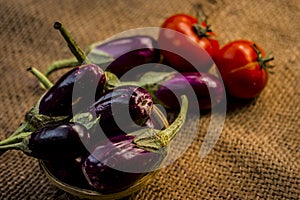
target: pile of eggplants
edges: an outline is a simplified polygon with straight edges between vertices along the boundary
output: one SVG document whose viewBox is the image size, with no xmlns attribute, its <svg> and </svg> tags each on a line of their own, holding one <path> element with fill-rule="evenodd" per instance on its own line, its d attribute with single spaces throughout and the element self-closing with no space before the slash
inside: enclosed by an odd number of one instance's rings
<svg viewBox="0 0 300 200">
<path fill-rule="evenodd" d="M 59 30 L 66 41 L 75 58 L 67 59 L 53 63 L 44 74 L 33 68 L 29 69 L 47 90 L 32 108 L 25 114 L 24 121 L 16 131 L 7 138 L 0 142 L 0 155 L 8 150 L 19 150 L 32 157 L 43 161 L 52 174 L 62 181 L 71 185 L 108 194 L 118 192 L 128 188 L 150 172 L 159 168 L 168 154 L 168 145 L 176 135 L 184 123 L 187 113 L 188 107 L 198 106 L 202 109 L 208 110 L 220 103 L 224 97 L 224 90 L 220 81 L 217 77 L 206 72 L 186 72 L 182 73 L 170 72 L 149 72 L 142 75 L 139 79 L 130 81 L 120 81 L 120 77 L 133 68 L 145 64 L 160 64 L 163 60 L 155 39 L 146 35 L 142 35 L 120 38 L 105 43 L 93 44 L 85 51 L 81 50 L 61 23 L 56 22 L 53 27 Z M 176 117 L 170 124 L 154 104 L 160 104 L 169 111 L 176 113 Z M 53 71 L 69 67 L 73 67 L 52 84 L 48 77 Z M 197 99 L 191 97 L 187 88 L 192 88 Z M 123 166 L 134 171 L 121 170 Z M 80 91 L 73 92 L 75 86 Z M 92 95 L 85 91 L 92 91 Z M 211 94 L 215 97 L 212 101 Z M 128 112 L 128 116 L 123 114 Z"/>
<path fill-rule="evenodd" d="M 168 109 L 178 109 L 179 104 L 178 97 L 183 94 L 187 95 L 186 91 L 193 92 L 196 98 L 190 98 L 192 105 L 198 106 L 202 110 L 209 110 L 220 103 L 225 99 L 225 90 L 222 81 L 215 73 L 183 70 L 179 72 L 165 73 L 166 69 L 158 64 L 166 64 L 158 46 L 157 40 L 148 35 L 135 35 L 111 40 L 92 44 L 85 49 L 81 54 L 85 54 L 87 56 L 79 56 L 74 53 L 75 58 L 58 61 L 49 66 L 45 74 L 47 76 L 53 72 L 62 68 L 76 66 L 83 62 L 90 62 L 99 65 L 106 71 L 110 72 L 120 78 L 124 78 L 123 80 L 127 81 L 127 76 L 121 77 L 132 69 L 147 64 L 154 70 L 141 75 L 137 73 L 137 77 L 128 76 L 132 79 L 128 81 L 131 84 L 137 85 L 142 87 L 146 87 L 153 97 L 154 102 L 162 105 Z M 69 47 L 73 40 L 69 34 L 64 33 L 63 35 L 67 41 Z M 67 32 L 60 23 L 56 23 L 56 28 L 62 32 Z M 173 97 L 176 93 L 176 99 Z M 190 88 L 194 89 L 191 91 Z M 125 82 L 124 84 L 129 84 Z"/>
</svg>

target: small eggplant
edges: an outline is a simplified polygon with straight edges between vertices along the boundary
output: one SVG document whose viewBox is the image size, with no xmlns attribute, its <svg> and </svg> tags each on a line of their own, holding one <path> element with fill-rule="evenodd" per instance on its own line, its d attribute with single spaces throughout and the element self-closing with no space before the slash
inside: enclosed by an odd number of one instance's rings
<svg viewBox="0 0 300 200">
<path fill-rule="evenodd" d="M 45 160 L 71 160 L 81 156 L 85 156 L 88 155 L 88 151 L 86 150 L 85 145 L 88 145 L 90 139 L 90 135 L 85 127 L 77 123 L 65 123 L 61 124 L 50 124 L 46 126 L 36 130 L 33 132 L 25 132 L 18 135 L 9 139 L 19 141 L 20 138 L 22 138 L 22 142 L 13 143 L 12 141 L 7 141 L 8 145 L 1 144 L 0 149 L 3 150 L 14 149 L 21 150 L 27 155 L 38 159 Z"/>
<path fill-rule="evenodd" d="M 146 128 L 130 134 L 113 137 L 108 141 L 102 141 L 92 152 L 90 156 L 86 158 L 82 165 L 82 170 L 87 180 L 92 188 L 103 193 L 109 193 L 118 192 L 131 186 L 142 177 L 149 173 L 149 172 L 157 170 L 162 164 L 167 155 L 168 146 L 184 124 L 188 107 L 188 101 L 186 96 L 182 96 L 182 105 L 179 114 L 172 124 L 167 128 L 163 130 L 158 130 L 150 128 Z"/>
<path fill-rule="evenodd" d="M 118 78 L 111 73 L 105 72 L 95 64 L 87 64 L 86 65 L 78 66 L 67 72 L 53 85 L 49 79 L 38 70 L 32 67 L 28 68 L 28 71 L 31 71 L 45 88 L 49 89 L 29 111 L 25 115 L 24 120 L 19 127 L 10 137 L 14 137 L 23 132 L 32 132 L 39 128 L 51 123 L 51 124 L 55 123 L 68 122 L 71 118 L 84 111 L 98 98 L 106 91 L 108 91 L 115 87 L 119 82 Z M 1 146 L 2 141 L 0 143 Z"/>
<path fill-rule="evenodd" d="M 165 107 L 171 109 L 178 109 L 180 106 L 178 99 L 181 95 L 185 95 L 189 98 L 190 106 L 192 109 L 196 106 L 204 110 L 210 109 L 220 103 L 224 99 L 225 95 L 225 90 L 222 84 L 220 79 L 213 75 L 208 73 L 202 72 L 189 72 L 179 73 L 175 72 L 171 73 L 153 72 L 149 72 L 143 76 L 145 77 L 141 77 L 140 84 L 148 90 L 156 101 Z M 152 81 L 153 77 L 157 77 L 157 80 Z"/>
<path fill-rule="evenodd" d="M 39 114 L 40 114 L 52 117 L 61 116 L 72 116 L 72 108 L 76 108 L 74 107 L 77 106 L 78 110 L 84 106 L 88 107 L 93 102 L 86 102 L 88 101 L 97 99 L 102 94 L 106 79 L 103 70 L 99 66 L 92 64 L 88 64 L 74 68 L 62 76 L 47 92 L 42 98 L 39 103 Z M 92 94 L 96 96 L 92 99 L 89 97 L 85 98 L 86 92 L 91 89 L 92 87 L 96 90 L 94 94 Z M 74 95 L 73 92 L 73 87 L 76 82 L 76 88 L 79 88 Z"/>
<path fill-rule="evenodd" d="M 45 169 L 51 173 L 54 177 L 63 182 L 76 187 L 83 189 L 90 189 L 90 187 L 81 169 L 81 158 L 79 158 L 74 160 L 54 161 L 43 161 L 42 165 L 44 165 Z"/>
<path fill-rule="evenodd" d="M 124 136 L 124 138 L 118 142 L 112 138 L 116 142 L 102 145 L 99 145 L 84 162 L 82 166 L 82 170 L 88 182 L 93 189 L 105 193 L 112 193 L 121 191 L 129 187 L 142 177 L 152 170 L 159 166 L 166 155 L 166 151 L 160 151 L 160 153 L 149 152 L 149 151 L 136 147 L 134 143 L 132 143 L 133 137 Z"/>
<path fill-rule="evenodd" d="M 137 129 L 144 125 L 149 118 L 152 108 L 153 104 L 151 95 L 144 89 L 140 87 L 134 86 L 120 86 L 102 96 L 90 107 L 89 112 L 98 117 L 100 116 L 99 123 L 101 127 L 105 134 L 109 137 L 120 134 L 120 132 L 127 133 Z"/>
<path fill-rule="evenodd" d="M 148 35 L 136 35 L 127 37 L 123 37 L 115 39 L 110 40 L 105 42 L 100 42 L 94 43 L 88 46 L 84 51 L 79 47 L 71 36 L 71 35 L 61 23 L 55 21 L 54 28 L 59 30 L 64 39 L 67 43 L 69 48 L 73 54 L 76 58 L 67 59 L 58 61 L 49 66 L 45 74 L 47 76 L 53 72 L 60 69 L 77 66 L 84 62 L 87 63 L 93 63 L 98 65 L 102 67 L 105 71 L 109 71 L 116 75 L 119 78 L 131 69 L 138 66 L 145 64 L 154 63 L 159 63 L 161 60 L 161 54 L 158 45 L 157 41 L 152 37 Z"/>
<path fill-rule="evenodd" d="M 103 65 L 103 62 L 97 64 L 97 57 L 102 54 L 105 53 L 111 56 L 114 59 L 106 64 L 108 64 L 106 71 L 107 70 L 115 74 L 119 78 L 131 69 L 137 66 L 149 63 L 158 63 L 160 60 L 160 52 L 158 48 L 158 45 L 156 40 L 150 36 L 144 35 L 138 35 L 136 36 L 126 37 L 120 38 L 103 43 L 91 45 L 90 49 L 88 52 L 88 57 L 91 61 L 91 62 L 96 64 Z"/>
</svg>

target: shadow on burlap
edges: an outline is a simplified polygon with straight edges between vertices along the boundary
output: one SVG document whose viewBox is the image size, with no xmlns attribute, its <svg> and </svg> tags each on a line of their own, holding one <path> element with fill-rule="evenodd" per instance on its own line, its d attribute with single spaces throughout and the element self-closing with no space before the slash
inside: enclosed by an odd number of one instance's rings
<svg viewBox="0 0 300 200">
<path fill-rule="evenodd" d="M 202 115 L 200 121 L 188 121 L 189 127 L 201 126 L 191 146 L 175 163 L 159 172 L 152 182 L 130 198 L 135 199 L 300 199 L 300 179 L 299 170 L 300 162 L 299 99 L 300 95 L 299 74 L 299 17 L 300 4 L 298 0 L 288 1 L 230 1 L 205 1 L 205 9 L 213 29 L 218 35 L 221 45 L 236 39 L 248 39 L 256 42 L 266 50 L 275 56 L 275 73 L 271 75 L 267 87 L 255 101 L 237 106 L 229 106 L 222 134 L 212 151 L 201 160 L 198 154 L 210 120 L 209 115 Z M 167 16 L 180 12 L 194 14 L 192 3 L 198 2 L 177 0 L 169 1 L 154 0 L 150 1 L 134 0 L 123 1 L 119 0 L 61 1 L 37 1 L 33 0 L 15 1 L 6 1 L 0 0 L 0 34 L 1 38 L 0 49 L 0 85 L 1 91 L 0 112 L 0 139 L 4 139 L 16 129 L 23 119 L 23 115 L 36 101 L 43 92 L 34 77 L 25 70 L 30 66 L 43 70 L 54 61 L 72 56 L 62 38 L 52 27 L 53 23 L 58 20 L 65 24 L 80 46 L 84 47 L 91 43 L 103 40 L 122 31 L 135 28 L 159 26 Z M 27 157 L 22 152 L 10 151 L 0 156 L 0 199 L 44 199 L 67 198 L 62 191 L 53 186 L 39 169 L 37 160 Z M 55 81 L 62 73 L 55 73 L 50 78 Z M 192 134 L 194 129 L 183 129 L 186 135 Z"/>
</svg>

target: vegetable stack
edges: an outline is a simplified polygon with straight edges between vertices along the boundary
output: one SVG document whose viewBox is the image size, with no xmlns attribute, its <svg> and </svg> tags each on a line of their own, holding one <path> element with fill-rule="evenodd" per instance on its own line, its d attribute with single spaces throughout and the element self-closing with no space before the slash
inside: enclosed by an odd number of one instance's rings
<svg viewBox="0 0 300 200">
<path fill-rule="evenodd" d="M 46 91 L 32 108 L 25 115 L 23 123 L 11 136 L 0 142 L 0 155 L 8 150 L 19 150 L 32 157 L 41 160 L 51 173 L 59 180 L 70 185 L 107 194 L 117 193 L 128 189 L 148 174 L 163 166 L 168 154 L 168 147 L 183 125 L 189 111 L 209 110 L 219 105 L 222 101 L 226 101 L 225 90 L 232 96 L 240 98 L 254 98 L 264 89 L 268 79 L 267 68 L 271 67 L 268 63 L 274 57 L 266 57 L 262 48 L 250 41 L 240 40 L 232 42 L 220 48 L 219 42 L 204 18 L 199 14 L 197 18 L 184 14 L 177 14 L 170 17 L 162 24 L 157 40 L 147 35 L 136 35 L 93 44 L 84 51 L 79 47 L 61 23 L 57 22 L 53 25 L 63 36 L 75 58 L 58 61 L 49 66 L 46 72 L 42 73 L 35 68 L 27 69 L 35 76 Z M 136 67 L 150 64 L 154 70 L 121 80 L 125 74 Z M 52 73 L 63 68 L 73 67 L 64 74 L 53 84 L 47 77 Z M 216 63 L 223 81 L 209 70 Z M 161 64 L 165 64 L 175 69 L 171 71 L 160 68 Z M 160 104 L 165 113 L 155 105 Z"/>
<path fill-rule="evenodd" d="M 155 105 L 151 93 L 144 87 L 137 82 L 131 84 L 125 82 L 121 83 L 118 78 L 122 74 L 114 72 L 115 67 L 119 67 L 117 58 L 107 71 L 102 70 L 101 64 L 94 64 L 77 45 L 60 23 L 55 23 L 54 27 L 60 30 L 72 52 L 76 57 L 78 63 L 73 65 L 69 63 L 73 68 L 61 76 L 54 84 L 42 73 L 35 68 L 27 69 L 38 78 L 40 82 L 47 90 L 32 108 L 26 114 L 23 123 L 11 136 L 0 142 L 0 152 L 3 153 L 8 150 L 20 150 L 28 156 L 41 160 L 58 179 L 71 185 L 107 194 L 123 191 L 133 185 L 143 177 L 159 168 L 163 163 L 168 153 L 168 146 L 185 122 L 188 106 L 188 100 L 186 96 L 182 95 L 176 119 L 170 124 L 163 113 Z M 137 55 L 148 55 L 135 62 L 128 64 L 128 68 L 151 61 L 159 62 L 159 54 L 151 49 L 155 40 L 145 36 L 140 36 L 136 38 L 123 38 L 129 41 L 128 46 L 139 45 L 139 39 L 150 43 L 140 51 L 131 52 L 120 57 L 122 63 L 126 62 Z M 118 42 L 114 41 L 97 48 L 110 53 L 108 46 L 114 49 Z M 52 65 L 47 75 L 56 70 Z M 58 68 L 66 67 L 65 63 Z M 79 64 L 82 60 L 85 64 Z"/>
</svg>

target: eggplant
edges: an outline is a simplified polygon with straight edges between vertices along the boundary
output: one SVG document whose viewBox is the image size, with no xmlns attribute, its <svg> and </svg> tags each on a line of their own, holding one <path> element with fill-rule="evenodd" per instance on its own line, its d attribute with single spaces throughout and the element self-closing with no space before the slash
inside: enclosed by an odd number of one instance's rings
<svg viewBox="0 0 300 200">
<path fill-rule="evenodd" d="M 109 71 L 115 74 L 119 78 L 131 69 L 137 66 L 149 63 L 158 63 L 160 60 L 160 52 L 158 48 L 158 45 L 156 40 L 150 36 L 144 35 L 133 36 L 120 38 L 116 39 L 103 43 L 91 45 L 90 49 L 87 54 L 92 63 L 98 64 L 107 67 L 105 70 Z M 113 59 L 105 65 L 103 65 L 103 60 L 100 59 L 100 63 L 96 62 L 99 60 L 98 56 L 104 53 L 108 55 Z"/>
<path fill-rule="evenodd" d="M 68 46 L 75 58 L 67 59 L 58 61 L 49 66 L 45 74 L 47 76 L 53 72 L 60 69 L 77 66 L 83 63 L 93 63 L 99 65 L 103 70 L 108 71 L 114 74 L 119 78 L 127 72 L 135 67 L 145 64 L 154 63 L 158 63 L 162 60 L 160 50 L 157 41 L 152 37 L 148 35 L 137 35 L 125 37 L 122 37 L 104 42 L 98 42 L 90 45 L 83 51 L 76 43 L 64 26 L 59 22 L 55 22 L 54 27 L 55 29 L 59 30 L 65 41 L 67 42 Z"/>
<path fill-rule="evenodd" d="M 106 91 L 108 91 L 115 87 L 118 83 L 118 79 L 113 74 L 105 72 L 95 64 L 85 64 L 87 65 L 78 66 L 64 74 L 54 85 L 38 70 L 32 67 L 28 68 L 45 87 L 49 89 L 29 111 L 25 115 L 24 120 L 19 127 L 10 137 L 16 136 L 24 132 L 32 132 L 41 127 L 43 127 L 48 124 L 67 122 L 83 112 L 98 98 Z M 4 143 L 9 144 L 5 141 L 1 141 L 0 144 Z"/>
<path fill-rule="evenodd" d="M 59 124 L 50 124 L 34 131 L 35 132 L 25 132 L 18 135 L 9 139 L 19 141 L 20 138 L 22 138 L 22 142 L 13 143 L 8 141 L 9 145 L 1 144 L 0 149 L 3 150 L 14 149 L 21 150 L 27 155 L 38 159 L 45 160 L 71 160 L 83 156 L 87 156 L 89 153 L 85 147 L 85 145 L 89 145 L 90 135 L 87 129 L 83 125 L 76 123 L 63 123 Z"/>
<path fill-rule="evenodd" d="M 188 107 L 188 101 L 186 96 L 181 96 L 182 102 L 179 114 L 172 124 L 167 128 L 163 130 L 158 130 L 151 128 L 142 129 L 135 132 L 129 133 L 126 135 L 120 135 L 113 137 L 106 141 L 101 141 L 92 152 L 91 155 L 86 158 L 82 165 L 82 170 L 90 186 L 95 190 L 105 193 L 112 193 L 121 191 L 131 186 L 150 172 L 157 170 L 162 164 L 168 153 L 168 146 L 184 124 Z"/>
<path fill-rule="evenodd" d="M 166 155 L 166 151 L 163 150 L 158 153 L 150 152 L 141 148 L 136 147 L 136 146 L 133 142 L 133 137 L 124 136 L 121 141 L 119 135 L 118 139 L 111 138 L 115 142 L 101 145 L 98 145 L 88 158 L 87 157 L 82 166 L 82 170 L 87 180 L 90 185 L 94 190 L 99 191 L 103 193 L 112 193 L 121 191 L 131 186 L 142 177 L 159 166 Z"/>
<path fill-rule="evenodd" d="M 138 85 L 147 89 L 152 96 L 155 103 L 158 103 L 162 105 L 166 108 L 174 110 L 180 108 L 180 104 L 178 100 L 181 95 L 186 95 L 189 99 L 190 108 L 193 110 L 198 107 L 204 110 L 208 110 L 217 105 L 224 99 L 225 95 L 225 90 L 223 85 L 220 79 L 213 75 L 205 72 L 181 72 L 183 73 L 175 72 L 170 73 L 166 72 L 148 72 L 139 80 Z"/>
<path fill-rule="evenodd" d="M 107 137 L 112 137 L 118 135 L 121 133 L 131 132 L 138 129 L 146 123 L 150 116 L 153 105 L 152 98 L 150 94 L 144 89 L 140 87 L 136 86 L 129 86 L 118 86 L 113 90 L 102 95 L 88 110 L 95 118 L 100 117 L 99 124 L 102 130 L 97 130 L 98 134 L 103 131 Z"/>
<path fill-rule="evenodd" d="M 43 164 L 47 170 L 48 171 L 56 178 L 61 181 L 67 184 L 83 189 L 91 189 L 81 169 L 81 158 L 73 160 L 55 161 L 43 161 Z"/>
<path fill-rule="evenodd" d="M 120 134 L 107 140 L 98 141 L 96 146 L 90 155 L 85 148 L 91 141 L 90 135 L 85 126 L 77 123 L 71 123 L 52 125 L 48 125 L 33 132 L 24 132 L 13 137 L 0 144 L 0 150 L 11 149 L 16 149 L 21 150 L 28 155 L 39 159 L 46 160 L 52 170 L 53 174 L 62 180 L 69 181 L 74 180 L 79 181 L 82 177 L 82 172 L 90 188 L 105 193 L 111 193 L 120 191 L 129 187 L 141 178 L 150 172 L 155 170 L 160 167 L 167 154 L 167 147 L 185 122 L 186 115 L 188 107 L 188 99 L 183 95 L 181 109 L 175 121 L 166 129 L 162 130 L 158 130 L 151 128 L 147 128 L 136 131 L 126 135 Z M 78 174 L 78 179 L 72 179 L 72 175 Z M 14 140 L 18 141 L 22 137 L 22 142 L 14 144 Z M 57 163 L 67 163 L 66 167 L 57 164 Z M 80 163 L 81 173 L 77 170 Z M 120 92 L 121 96 L 124 93 Z M 82 159 L 79 162 L 78 158 Z"/>
<path fill-rule="evenodd" d="M 73 109 L 77 110 L 84 109 L 84 106 L 88 107 L 98 98 L 102 95 L 105 83 L 106 78 L 103 70 L 99 66 L 92 64 L 89 64 L 76 67 L 66 73 L 50 88 L 42 98 L 39 103 L 39 114 L 40 114 L 52 117 L 61 116 L 72 116 L 72 111 Z M 88 90 L 96 89 L 93 98 L 86 94 Z M 73 89 L 76 82 L 76 91 L 73 95 Z"/>
</svg>

